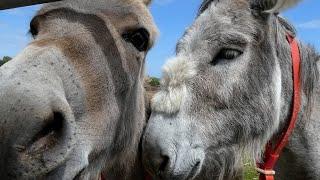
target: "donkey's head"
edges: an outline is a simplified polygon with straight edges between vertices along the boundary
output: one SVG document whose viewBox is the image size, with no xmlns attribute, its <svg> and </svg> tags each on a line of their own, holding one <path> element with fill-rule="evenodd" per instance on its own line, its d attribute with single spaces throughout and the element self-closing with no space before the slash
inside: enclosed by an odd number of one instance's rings
<svg viewBox="0 0 320 180">
<path fill-rule="evenodd" d="M 145 122 L 143 81 L 144 77 L 144 65 L 146 54 L 153 43 L 157 32 L 155 25 L 147 7 L 149 0 L 68 0 L 44 6 L 36 15 L 31 22 L 30 31 L 34 39 L 19 55 L 10 62 L 1 67 L 0 73 L 0 173 L 2 178 L 46 178 L 71 179 L 75 177 L 84 178 L 97 178 L 103 168 L 111 176 L 117 176 L 119 171 L 124 179 L 130 168 L 137 167 L 138 151 L 138 145 Z"/>
<path fill-rule="evenodd" d="M 144 162 L 151 172 L 165 178 L 189 179 L 193 177 L 214 179 L 223 178 L 228 179 L 236 174 L 240 165 L 242 152 L 250 150 L 253 156 L 257 156 L 269 138 L 274 134 L 281 123 L 280 119 L 285 119 L 290 106 L 284 105 L 282 98 L 291 99 L 291 89 L 290 53 L 285 36 L 286 31 L 293 33 L 287 23 L 275 15 L 278 10 L 283 9 L 293 4 L 293 1 L 249 0 L 206 0 L 202 5 L 198 16 L 194 23 L 186 32 L 177 45 L 177 55 L 164 66 L 161 91 L 155 95 L 152 101 L 152 113 L 146 131 L 143 142 Z M 287 63 L 288 75 L 281 75 L 280 58 Z M 282 41 L 283 55 L 277 56 L 277 41 Z M 283 117 L 279 117 L 282 108 L 284 113 Z M 275 38 L 278 33 L 280 39 Z M 288 79 L 282 81 L 283 76 Z M 285 92 L 281 90 L 287 88 Z"/>
</svg>

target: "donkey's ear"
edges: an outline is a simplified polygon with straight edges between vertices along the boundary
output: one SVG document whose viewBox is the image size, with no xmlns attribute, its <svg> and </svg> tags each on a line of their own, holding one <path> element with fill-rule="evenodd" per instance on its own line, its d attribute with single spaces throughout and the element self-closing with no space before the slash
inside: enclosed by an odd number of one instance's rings
<svg viewBox="0 0 320 180">
<path fill-rule="evenodd" d="M 251 2 L 251 7 L 256 10 L 267 13 L 278 13 L 293 6 L 297 4 L 303 0 L 250 0 Z"/>
<path fill-rule="evenodd" d="M 142 0 L 144 4 L 146 4 L 148 6 L 151 4 L 152 0 Z"/>
</svg>

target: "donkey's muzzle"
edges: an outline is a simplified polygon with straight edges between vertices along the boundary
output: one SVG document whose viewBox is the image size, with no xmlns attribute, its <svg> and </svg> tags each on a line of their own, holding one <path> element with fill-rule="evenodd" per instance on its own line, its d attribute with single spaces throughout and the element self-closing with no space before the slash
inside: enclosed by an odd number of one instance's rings
<svg viewBox="0 0 320 180">
<path fill-rule="evenodd" d="M 192 179 L 198 175 L 201 170 L 202 165 L 205 157 L 204 151 L 198 146 L 191 147 L 190 144 L 185 144 L 181 141 L 182 142 L 173 142 L 167 139 L 167 141 L 163 141 L 158 139 L 145 137 L 143 144 L 143 160 L 146 167 L 149 172 L 153 174 L 156 178 L 163 179 L 178 179 L 176 180 Z"/>
<path fill-rule="evenodd" d="M 146 159 L 144 159 L 146 165 L 150 172 L 152 172 L 157 178 L 164 179 L 178 179 L 176 180 L 192 179 L 200 172 L 204 157 L 202 154 L 197 152 L 199 150 L 190 149 L 186 149 L 185 152 L 177 151 L 174 153 L 163 153 L 166 151 L 159 151 L 162 153 L 158 154 L 152 153 L 148 155 L 148 153 L 145 155 Z"/>
<path fill-rule="evenodd" d="M 6 179 L 12 179 L 29 178 L 32 173 L 32 178 L 44 176 L 62 164 L 66 159 L 74 144 L 75 123 L 72 111 L 66 99 L 62 93 L 47 86 L 35 86 L 29 82 L 15 81 L 13 77 L 13 81 L 2 81 L 0 87 L 0 125 L 1 123 L 0 132 L 0 174 Z"/>
</svg>

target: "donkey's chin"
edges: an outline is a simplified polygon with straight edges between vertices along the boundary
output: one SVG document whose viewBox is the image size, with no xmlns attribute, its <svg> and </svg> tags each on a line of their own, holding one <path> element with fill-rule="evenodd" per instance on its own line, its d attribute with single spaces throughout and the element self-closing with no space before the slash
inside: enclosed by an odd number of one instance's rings
<svg viewBox="0 0 320 180">
<path fill-rule="evenodd" d="M 201 171 L 202 166 L 202 162 L 199 161 L 195 163 L 195 164 L 187 176 L 186 180 L 187 179 L 193 179 L 199 175 Z"/>
<path fill-rule="evenodd" d="M 9 169 L 7 175 L 8 179 L 34 179 L 32 178 L 41 179 L 45 179 L 50 176 L 52 180 L 53 178 L 52 177 L 58 177 L 57 173 L 58 175 L 62 173 L 58 173 L 62 168 L 60 167 L 65 167 L 65 162 L 66 158 L 62 159 L 62 158 L 56 160 L 54 159 L 42 158 L 46 155 L 40 154 L 38 154 L 31 157 L 31 156 L 25 153 L 17 154 L 17 158 L 14 158 L 15 160 L 10 161 L 9 165 L 8 163 Z M 70 179 L 74 179 L 71 176 Z"/>
<path fill-rule="evenodd" d="M 170 171 L 164 172 L 159 172 L 157 175 L 157 179 L 164 179 L 168 180 L 173 179 L 185 180 L 189 180 L 196 179 L 196 177 L 200 174 L 201 170 L 201 167 L 202 163 L 200 162 L 196 162 L 195 164 L 191 166 L 191 168 L 187 170 L 183 170 L 180 172 L 175 172 L 168 170 Z"/>
<path fill-rule="evenodd" d="M 78 179 L 78 177 L 82 177 L 85 171 L 88 166 L 88 161 L 86 158 L 77 156 L 77 157 L 74 156 L 74 152 L 69 152 L 68 150 L 64 151 L 59 151 L 59 153 L 47 151 L 43 152 L 31 153 L 26 150 L 25 151 L 12 154 L 7 158 L 11 159 L 8 164 L 8 173 L 6 176 L 10 179 Z M 63 149 L 62 147 L 58 149 Z"/>
<path fill-rule="evenodd" d="M 213 148 L 206 152 L 206 158 L 202 166 L 201 171 L 196 178 L 197 179 L 209 179 L 213 180 L 218 179 L 231 180 L 238 179 L 242 179 L 243 173 L 242 161 L 241 156 L 240 156 L 236 153 L 236 149 L 232 147 L 226 147 L 224 148 Z"/>
<path fill-rule="evenodd" d="M 90 172 L 94 169 L 90 168 L 89 169 L 88 158 L 84 156 L 83 157 L 79 156 L 75 153 L 78 153 L 77 152 L 70 154 L 70 155 L 66 160 L 66 161 L 61 164 L 56 168 L 52 171 L 46 174 L 46 179 L 58 179 L 56 180 L 63 179 L 86 179 L 90 177 L 89 179 L 98 179 L 95 177 L 99 177 L 100 171 L 96 171 Z"/>
<path fill-rule="evenodd" d="M 10 178 L 24 179 L 36 177 L 42 177 L 64 165 L 69 156 L 71 148 L 67 147 L 63 148 L 64 146 L 60 144 L 54 144 L 54 142 L 51 144 L 46 143 L 47 140 L 54 141 L 52 136 L 55 135 L 50 134 L 34 143 L 30 146 L 17 146 L 19 145 L 14 146 L 14 150 L 7 156 L 8 162 L 7 164 L 8 172 L 7 176 Z"/>
<path fill-rule="evenodd" d="M 160 166 L 159 168 L 159 172 L 157 174 L 160 179 L 171 179 L 188 180 L 196 178 L 200 173 L 202 168 L 204 157 L 201 153 L 193 153 L 189 152 L 181 156 L 178 156 L 174 159 L 169 160 L 164 160 Z"/>
</svg>

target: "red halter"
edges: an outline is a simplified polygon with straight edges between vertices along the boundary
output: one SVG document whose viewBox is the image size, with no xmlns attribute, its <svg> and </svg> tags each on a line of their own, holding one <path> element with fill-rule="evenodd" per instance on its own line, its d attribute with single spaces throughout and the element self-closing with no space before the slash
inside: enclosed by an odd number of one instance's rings
<svg viewBox="0 0 320 180">
<path fill-rule="evenodd" d="M 293 100 L 292 113 L 290 121 L 286 129 L 282 132 L 281 137 L 277 142 L 275 147 L 273 148 L 270 142 L 267 144 L 264 157 L 264 163 L 257 163 L 258 166 L 257 171 L 260 173 L 259 180 L 274 180 L 275 170 L 274 172 L 274 167 L 278 159 L 281 152 L 288 142 L 290 135 L 291 135 L 296 123 L 300 109 L 301 102 L 301 98 L 300 89 L 301 91 L 300 82 L 300 61 L 301 61 L 300 57 L 299 46 L 296 40 L 291 35 L 287 34 L 286 36 L 287 40 L 290 45 L 291 49 L 292 64 L 293 74 Z"/>
</svg>

